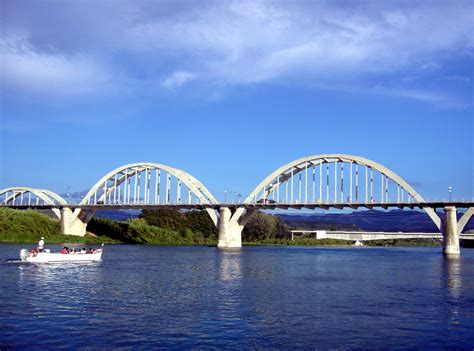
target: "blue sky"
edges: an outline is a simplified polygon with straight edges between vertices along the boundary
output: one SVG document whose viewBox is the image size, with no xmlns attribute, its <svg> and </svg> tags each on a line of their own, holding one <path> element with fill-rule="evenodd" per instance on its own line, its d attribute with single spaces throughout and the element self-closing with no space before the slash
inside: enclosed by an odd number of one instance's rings
<svg viewBox="0 0 474 351">
<path fill-rule="evenodd" d="M 474 5 L 472 1 L 173 1 L 6 1 L 1 1 L 0 74 L 0 187 L 19 185 L 47 188 L 59 193 L 88 189 L 107 172 L 123 164 L 141 161 L 157 162 L 186 170 L 204 183 L 217 198 L 223 198 L 225 190 L 234 190 L 246 195 L 266 176 L 284 163 L 308 155 L 324 153 L 345 153 L 363 156 L 383 164 L 404 178 L 427 199 L 446 199 L 448 185 L 456 198 L 472 198 L 474 194 L 473 75 Z"/>
</svg>

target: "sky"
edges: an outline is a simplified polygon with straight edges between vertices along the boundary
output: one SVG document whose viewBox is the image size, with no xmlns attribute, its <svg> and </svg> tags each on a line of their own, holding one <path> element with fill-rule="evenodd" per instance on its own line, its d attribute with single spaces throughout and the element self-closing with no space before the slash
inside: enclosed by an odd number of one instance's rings
<svg viewBox="0 0 474 351">
<path fill-rule="evenodd" d="M 474 195 L 473 61 L 474 57 L 474 1 L 161 1 L 46 1 L 2 0 L 0 6 L 0 188 L 19 185 L 50 189 L 58 193 L 88 190 L 107 172 L 124 164 L 143 161 L 160 163 L 185 170 L 206 185 L 216 198 L 222 199 L 226 190 L 247 195 L 264 178 L 280 166 L 301 157 L 325 153 L 343 153 L 361 156 L 383 164 L 406 180 L 427 200 L 446 199 L 451 185 L 454 199 L 472 199 Z"/>
</svg>

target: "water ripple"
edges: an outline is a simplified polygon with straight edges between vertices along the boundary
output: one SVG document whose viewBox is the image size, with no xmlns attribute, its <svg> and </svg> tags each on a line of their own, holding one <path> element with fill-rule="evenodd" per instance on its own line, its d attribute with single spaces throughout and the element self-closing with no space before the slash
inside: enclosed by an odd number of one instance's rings
<svg viewBox="0 0 474 351">
<path fill-rule="evenodd" d="M 460 260 L 448 261 L 435 249 L 382 249 L 288 248 L 254 247 L 232 252 L 228 252 L 206 247 L 112 246 L 106 248 L 102 262 L 85 264 L 62 264 L 40 265 L 20 263 L 14 258 L 21 247 L 17 245 L 0 245 L 0 348 L 55 349 L 118 349 L 129 350 L 157 348 L 174 349 L 204 348 L 209 349 L 261 348 L 294 349 L 440 348 L 471 349 L 473 344 L 474 316 L 474 251 L 464 251 Z"/>
</svg>

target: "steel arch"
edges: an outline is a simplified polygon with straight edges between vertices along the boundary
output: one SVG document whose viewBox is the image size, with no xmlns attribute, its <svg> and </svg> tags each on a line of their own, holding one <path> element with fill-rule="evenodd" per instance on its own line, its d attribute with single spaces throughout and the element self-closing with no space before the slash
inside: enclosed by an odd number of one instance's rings
<svg viewBox="0 0 474 351">
<path fill-rule="evenodd" d="M 458 223 L 458 231 L 460 235 L 471 218 L 472 217 L 474 216 L 474 207 L 470 207 L 472 208 L 468 208 L 467 210 L 460 219 Z"/>
<path fill-rule="evenodd" d="M 15 187 L 11 187 L 0 190 L 0 195 L 7 194 L 10 192 L 14 193 L 3 201 L 6 205 L 10 201 L 14 200 L 18 197 L 26 193 L 30 193 L 33 194 L 42 200 L 45 204 L 50 205 L 65 205 L 68 203 L 62 197 L 55 193 L 46 189 L 39 189 L 28 187 L 19 186 Z M 60 209 L 53 208 L 52 210 L 58 218 L 61 218 Z"/>
<path fill-rule="evenodd" d="M 216 204 L 218 203 L 216 199 L 204 185 L 194 177 L 184 171 L 168 166 L 162 164 L 147 162 L 139 162 L 121 166 L 109 172 L 105 175 L 89 190 L 80 203 L 82 206 L 88 204 L 95 194 L 104 187 L 104 184 L 118 175 L 122 175 L 122 177 L 118 178 L 113 187 L 119 187 L 125 180 L 133 178 L 133 174 L 130 178 L 123 173 L 130 169 L 134 169 L 140 172 L 147 170 L 156 170 L 168 172 L 168 173 L 176 178 L 184 184 L 201 203 L 206 204 Z M 105 200 L 112 190 L 115 189 L 112 187 L 108 187 L 95 202 L 98 203 Z M 217 223 L 217 216 L 213 210 L 208 209 L 208 212 L 214 222 Z M 73 219 L 79 215 L 81 209 L 76 209 L 73 215 Z"/>
<path fill-rule="evenodd" d="M 145 169 L 162 170 L 167 172 L 183 182 L 203 204 L 216 204 L 217 200 L 213 196 L 206 187 L 195 178 L 189 174 L 181 170 L 157 163 L 140 162 L 138 163 L 128 164 L 119 167 L 111 171 L 102 177 L 87 193 L 82 200 L 80 204 L 83 205 L 87 204 L 94 194 L 96 192 L 101 189 L 106 181 L 126 170 L 132 168 L 142 168 L 140 171 Z M 118 186 L 126 179 L 119 179 L 116 186 Z M 106 195 L 102 194 L 98 201 Z M 106 189 L 110 192 L 113 188 Z"/>
<path fill-rule="evenodd" d="M 323 163 L 338 162 L 351 162 L 368 167 L 386 176 L 407 191 L 416 201 L 421 203 L 425 201 L 420 194 L 413 189 L 407 182 L 395 173 L 381 164 L 365 158 L 357 156 L 345 154 L 319 154 L 305 157 L 295 160 L 284 165 L 277 169 L 268 176 L 258 185 L 255 188 L 244 201 L 245 204 L 250 204 L 257 197 L 260 192 L 264 189 L 262 196 L 258 200 L 271 193 L 276 187 L 276 183 L 275 179 L 278 178 L 280 184 L 289 179 L 288 170 L 292 170 L 292 177 L 308 168 Z M 441 219 L 432 208 L 423 208 L 435 224 L 441 231 Z M 305 167 L 296 167 L 304 163 Z M 279 177 L 283 177 L 283 181 Z"/>
</svg>

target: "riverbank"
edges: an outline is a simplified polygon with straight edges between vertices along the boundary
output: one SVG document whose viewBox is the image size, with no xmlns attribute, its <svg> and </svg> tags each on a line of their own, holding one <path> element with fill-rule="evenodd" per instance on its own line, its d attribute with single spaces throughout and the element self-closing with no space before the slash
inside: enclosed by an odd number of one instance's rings
<svg viewBox="0 0 474 351">
<path fill-rule="evenodd" d="M 73 243 L 90 244 L 100 244 L 104 243 L 109 244 L 118 244 L 122 242 L 103 236 L 97 236 L 88 232 L 84 237 L 68 235 L 57 234 L 37 236 L 27 233 L 29 234 L 10 235 L 6 235 L 0 234 L 0 243 L 37 243 L 41 237 L 44 237 L 47 244 Z"/>
<path fill-rule="evenodd" d="M 38 212 L 30 210 L 23 211 L 6 208 L 0 208 L 0 243 L 36 243 L 44 236 L 47 243 L 78 243 L 91 244 L 106 243 L 110 244 L 117 243 L 146 244 L 175 245 L 209 245 L 217 243 L 217 237 L 214 232 L 207 230 L 207 234 L 200 231 L 192 230 L 188 227 L 181 227 L 177 230 L 150 225 L 143 218 L 126 221 L 117 221 L 100 218 L 93 218 L 87 225 L 88 232 L 84 237 L 61 234 L 61 226 L 59 220 Z M 172 221 L 168 221 L 163 224 L 170 226 L 179 224 L 180 217 Z M 199 218 L 195 218 L 195 222 L 199 224 Z M 162 218 L 169 219 L 169 215 Z"/>
<path fill-rule="evenodd" d="M 217 237 L 215 229 L 205 213 L 193 212 L 182 214 L 169 211 L 157 213 L 148 213 L 145 218 L 141 218 L 124 221 L 118 221 L 101 218 L 93 218 L 88 225 L 89 232 L 83 237 L 61 234 L 59 220 L 31 210 L 20 211 L 7 208 L 0 208 L 0 243 L 34 243 L 44 236 L 47 243 L 76 243 L 93 244 L 106 243 L 110 244 L 118 243 L 173 245 L 217 245 Z M 330 239 L 298 238 L 294 240 L 280 237 L 269 237 L 272 232 L 268 233 L 268 228 L 274 231 L 273 235 L 282 231 L 281 224 L 275 220 L 273 216 L 258 214 L 246 229 L 253 229 L 252 235 L 243 233 L 243 246 L 349 246 L 354 245 L 353 241 Z M 405 239 L 403 240 L 383 240 L 363 242 L 363 246 L 441 246 L 441 241 L 434 239 Z M 155 223 L 161 226 L 149 224 Z"/>
<path fill-rule="evenodd" d="M 96 235 L 90 232 L 83 237 L 74 236 L 61 234 L 61 226 L 59 220 L 50 217 L 41 213 L 31 210 L 20 211 L 7 208 L 0 208 L 0 242 L 5 243 L 37 243 L 44 236 L 47 243 L 80 243 L 89 244 L 112 243 L 120 243 L 120 241 L 111 238 L 105 235 Z"/>
<path fill-rule="evenodd" d="M 289 239 L 274 239 L 251 242 L 243 242 L 244 246 L 355 246 L 355 241 L 332 239 L 297 238 L 293 240 Z M 406 247 L 414 246 L 429 247 L 436 247 L 441 246 L 441 242 L 436 239 L 402 239 L 398 240 L 385 240 L 365 241 L 361 242 L 362 246 Z"/>
</svg>

